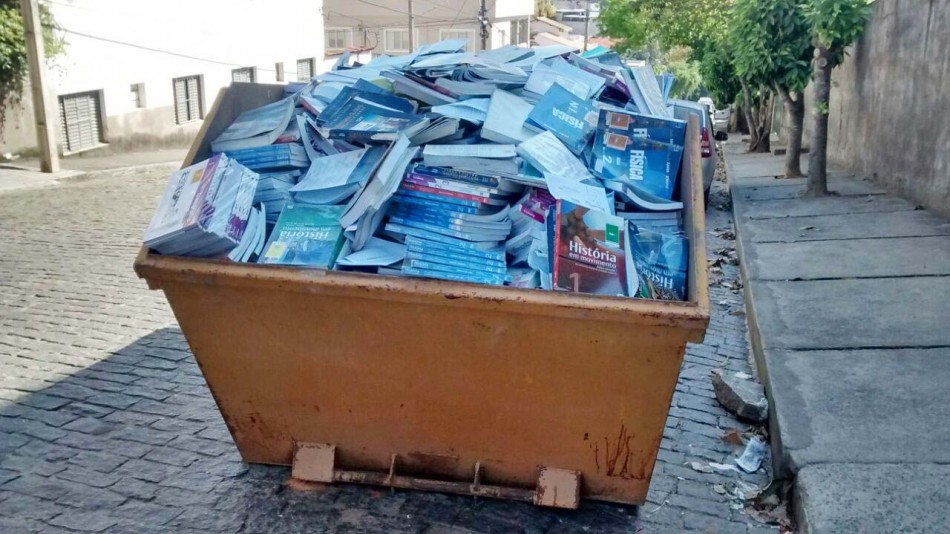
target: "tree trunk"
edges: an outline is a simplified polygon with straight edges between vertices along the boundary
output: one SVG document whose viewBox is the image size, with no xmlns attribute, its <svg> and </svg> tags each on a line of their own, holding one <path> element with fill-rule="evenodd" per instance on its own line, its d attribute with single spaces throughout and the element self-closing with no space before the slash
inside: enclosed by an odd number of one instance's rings
<svg viewBox="0 0 950 534">
<path fill-rule="evenodd" d="M 743 97 L 743 111 L 746 119 L 746 123 L 750 137 L 750 141 L 748 151 L 752 152 L 758 144 L 758 129 L 756 119 L 756 113 L 753 107 L 753 101 L 751 96 L 751 92 L 747 84 L 744 80 L 740 80 Z"/>
<path fill-rule="evenodd" d="M 797 178 L 803 176 L 800 164 L 800 159 L 803 131 L 804 107 L 803 95 L 799 93 L 792 93 L 778 87 L 777 89 L 782 98 L 786 117 L 785 126 L 787 141 L 787 149 L 785 159 L 785 178 Z"/>
<path fill-rule="evenodd" d="M 763 87 L 760 90 L 761 97 L 758 109 L 757 130 L 757 143 L 753 151 L 760 153 L 766 153 L 770 152 L 770 137 L 772 121 L 773 96 L 774 92 Z"/>
<path fill-rule="evenodd" d="M 827 149 L 828 111 L 830 91 L 830 77 L 833 66 L 830 60 L 829 51 L 821 46 L 816 46 L 813 70 L 814 88 L 814 124 L 810 149 L 807 195 L 812 196 L 828 195 L 827 182 Z"/>
</svg>

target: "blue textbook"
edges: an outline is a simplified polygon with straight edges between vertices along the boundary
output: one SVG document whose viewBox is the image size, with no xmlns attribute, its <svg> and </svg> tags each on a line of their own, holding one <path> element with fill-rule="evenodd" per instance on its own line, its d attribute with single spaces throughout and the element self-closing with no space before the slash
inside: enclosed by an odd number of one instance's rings
<svg viewBox="0 0 950 534">
<path fill-rule="evenodd" d="M 671 200 L 683 150 L 681 146 L 664 143 L 645 138 L 639 138 L 611 130 L 598 129 L 593 146 L 591 171 L 601 180 L 616 180 L 629 183 L 661 199 Z"/>
<path fill-rule="evenodd" d="M 414 114 L 397 111 L 376 105 L 366 100 L 354 98 L 349 100 L 334 114 L 324 126 L 328 132 L 328 139 L 343 139 L 349 142 L 354 142 L 393 141 L 401 134 L 407 137 L 412 137 L 428 125 L 429 119 Z"/>
<path fill-rule="evenodd" d="M 258 262 L 265 264 L 274 264 L 331 269 L 335 263 L 344 243 L 343 230 L 338 221 L 345 206 L 319 206 L 289 205 L 283 209 Z"/>
<path fill-rule="evenodd" d="M 683 147 L 685 142 L 686 122 L 681 120 L 642 115 L 637 113 L 604 109 L 600 112 L 598 128 L 602 130 L 610 129 L 628 133 L 632 137 L 646 138 L 664 143 L 677 145 Z"/>
<path fill-rule="evenodd" d="M 531 128 L 535 128 L 540 131 L 547 130 L 551 132 L 570 149 L 573 154 L 578 155 L 582 152 L 594 132 L 597 125 L 597 116 L 595 108 L 589 100 L 582 99 L 556 82 L 548 90 L 529 114 L 525 125 Z"/>
</svg>

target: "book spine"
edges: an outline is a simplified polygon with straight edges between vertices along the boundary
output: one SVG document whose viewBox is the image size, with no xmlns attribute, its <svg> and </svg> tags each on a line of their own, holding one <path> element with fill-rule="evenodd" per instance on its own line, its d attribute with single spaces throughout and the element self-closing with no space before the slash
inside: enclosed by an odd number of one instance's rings
<svg viewBox="0 0 950 534">
<path fill-rule="evenodd" d="M 397 198 L 409 198 L 419 200 L 426 200 L 446 208 L 450 207 L 453 209 L 464 207 L 473 210 L 471 213 L 477 213 L 480 208 L 484 207 L 483 203 L 469 201 L 445 196 L 410 190 L 400 187 L 397 191 Z"/>
<path fill-rule="evenodd" d="M 553 224 L 554 228 L 553 237 L 553 243 L 550 247 L 548 253 L 552 262 L 552 271 L 553 285 L 556 290 L 558 283 L 558 270 L 560 266 L 559 257 L 560 259 L 560 251 L 562 207 L 562 200 L 556 200 L 553 209 Z"/>
<path fill-rule="evenodd" d="M 410 191 L 414 191 L 432 194 L 433 195 L 448 197 L 484 204 L 490 204 L 490 199 L 469 194 L 445 190 L 413 183 L 408 183 L 404 181 L 401 186 L 402 187 Z"/>
<path fill-rule="evenodd" d="M 394 223 L 403 225 L 403 226 L 416 228 L 449 236 L 458 239 L 475 242 L 480 241 L 499 241 L 496 239 L 489 238 L 487 239 L 480 239 L 473 233 L 456 230 L 451 228 L 436 224 L 431 224 L 410 218 L 406 218 L 395 216 L 390 216 L 390 221 Z"/>
<path fill-rule="evenodd" d="M 471 171 L 441 167 L 433 167 L 421 165 L 415 165 L 411 172 L 419 175 L 445 179 L 477 185 L 495 188 L 499 186 L 500 182 L 498 177 L 484 175 Z"/>
<path fill-rule="evenodd" d="M 397 205 L 390 211 L 390 215 L 399 217 L 412 219 L 433 224 L 444 225 L 457 230 L 461 230 L 465 223 L 464 221 L 448 214 L 448 212 L 440 212 L 426 208 L 421 208 L 401 207 Z"/>
<path fill-rule="evenodd" d="M 388 222 L 385 227 L 386 230 L 423 239 L 442 243 L 468 249 L 473 249 L 477 250 L 482 243 L 463 240 L 427 230 L 392 222 Z"/>
<path fill-rule="evenodd" d="M 492 194 L 500 194 L 497 189 L 469 185 L 462 183 L 444 179 L 429 177 L 413 173 L 411 173 L 404 178 L 404 181 L 415 184 L 449 191 L 453 191 L 485 198 L 490 198 Z"/>
<path fill-rule="evenodd" d="M 404 265 L 401 271 L 406 275 L 447 280 L 452 281 L 477 283 L 481 283 L 491 285 L 503 285 L 504 279 L 486 277 L 474 275 L 452 273 L 440 271 L 433 271 L 408 267 Z"/>
<path fill-rule="evenodd" d="M 473 215 L 477 214 L 478 209 L 467 205 L 455 204 L 446 205 L 446 203 L 439 200 L 433 200 L 426 198 L 397 194 L 393 198 L 397 204 L 409 207 L 415 206 L 434 209 L 447 210 L 454 213 L 469 214 Z"/>
<path fill-rule="evenodd" d="M 429 261 L 434 263 L 447 265 L 460 268 L 503 275 L 507 273 L 507 268 L 504 266 L 493 265 L 488 262 L 474 258 L 466 260 L 444 256 L 432 253 L 423 252 L 408 250 L 406 257 L 411 260 L 424 261 Z"/>
<path fill-rule="evenodd" d="M 493 251 L 468 248 L 456 246 L 448 243 L 429 240 L 420 237 L 410 236 L 406 240 L 407 250 L 413 250 L 417 252 L 428 253 L 433 253 L 445 256 L 472 258 L 477 258 L 495 265 L 506 265 L 506 253 L 502 250 Z"/>
</svg>

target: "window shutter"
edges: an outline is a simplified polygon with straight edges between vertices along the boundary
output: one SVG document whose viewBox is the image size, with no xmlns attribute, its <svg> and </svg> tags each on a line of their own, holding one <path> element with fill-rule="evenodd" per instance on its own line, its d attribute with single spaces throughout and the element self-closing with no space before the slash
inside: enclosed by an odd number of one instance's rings
<svg viewBox="0 0 950 534">
<path fill-rule="evenodd" d="M 200 104 L 200 93 L 199 80 L 197 77 L 187 78 L 187 103 L 188 107 L 187 114 L 188 120 L 194 120 L 199 119 L 201 115 Z"/>
<path fill-rule="evenodd" d="M 98 145 L 102 139 L 102 132 L 100 116 L 99 92 L 89 92 L 78 94 L 60 96 L 60 113 L 62 142 L 64 151 L 71 152 Z"/>
<path fill-rule="evenodd" d="M 186 83 L 185 79 L 178 79 L 174 81 L 174 90 L 175 112 L 176 123 L 180 124 L 187 121 L 188 110 L 187 107 L 187 96 Z"/>
</svg>

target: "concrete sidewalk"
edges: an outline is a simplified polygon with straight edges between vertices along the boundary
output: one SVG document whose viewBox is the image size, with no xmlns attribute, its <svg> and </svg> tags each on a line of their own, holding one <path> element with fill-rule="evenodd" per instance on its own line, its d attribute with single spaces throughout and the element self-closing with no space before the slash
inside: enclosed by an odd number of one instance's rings
<svg viewBox="0 0 950 534">
<path fill-rule="evenodd" d="M 783 168 L 783 157 L 738 153 L 743 147 L 732 144 L 727 161 L 752 341 L 757 363 L 771 402 L 770 428 L 777 475 L 795 478 L 796 514 L 801 529 L 809 532 L 896 531 L 943 531 L 950 526 L 944 504 L 950 500 L 950 432 L 950 398 L 947 394 L 950 364 L 950 223 L 845 172 L 831 171 L 829 185 L 838 195 L 814 199 L 801 197 L 805 181 L 777 179 Z"/>
</svg>

